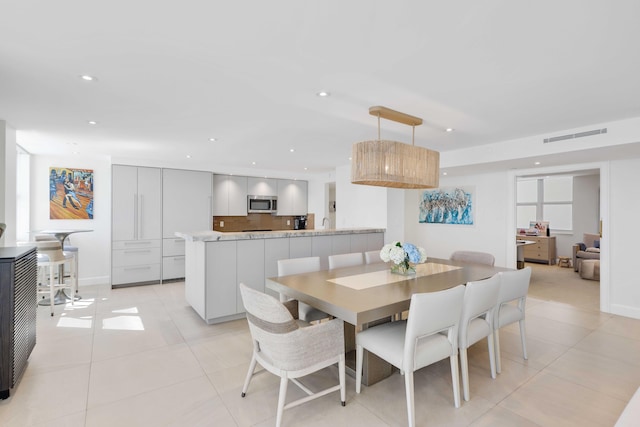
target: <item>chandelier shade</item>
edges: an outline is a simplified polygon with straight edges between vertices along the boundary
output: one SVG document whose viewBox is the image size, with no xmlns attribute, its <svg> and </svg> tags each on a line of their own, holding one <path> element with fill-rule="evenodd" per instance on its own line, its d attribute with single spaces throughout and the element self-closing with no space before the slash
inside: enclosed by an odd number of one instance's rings
<svg viewBox="0 0 640 427">
<path fill-rule="evenodd" d="M 435 188 L 439 187 L 439 152 L 415 145 L 411 145 L 396 141 L 381 140 L 378 136 L 377 140 L 364 141 L 353 144 L 352 151 L 351 183 L 355 184 L 410 189 Z M 379 130 L 379 119 L 383 118 L 411 125 L 413 127 L 422 123 L 421 119 L 383 107 L 370 107 L 370 114 L 378 116 L 378 132 Z"/>
<path fill-rule="evenodd" d="M 434 188 L 439 187 L 439 152 L 416 146 L 396 141 L 377 140 L 354 143 L 352 150 L 352 183 L 357 184 L 409 189 Z"/>
</svg>

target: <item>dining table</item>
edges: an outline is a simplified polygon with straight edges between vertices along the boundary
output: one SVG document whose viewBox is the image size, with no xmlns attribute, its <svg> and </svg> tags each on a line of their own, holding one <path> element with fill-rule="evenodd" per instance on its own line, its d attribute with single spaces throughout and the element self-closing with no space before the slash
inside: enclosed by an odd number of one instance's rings
<svg viewBox="0 0 640 427">
<path fill-rule="evenodd" d="M 355 336 L 359 331 L 383 322 L 392 321 L 399 314 L 409 310 L 412 295 L 418 293 L 435 292 L 451 288 L 472 281 L 476 281 L 488 278 L 502 271 L 509 271 L 513 269 L 473 263 L 434 258 L 428 258 L 426 262 L 415 266 L 415 274 L 403 275 L 392 273 L 387 263 L 376 263 L 315 272 L 268 278 L 265 283 L 267 288 L 287 297 L 303 302 L 345 322 L 345 348 L 348 372 L 355 376 Z M 371 385 L 391 375 L 394 368 L 385 361 L 366 351 L 363 367 L 363 384 Z"/>
</svg>

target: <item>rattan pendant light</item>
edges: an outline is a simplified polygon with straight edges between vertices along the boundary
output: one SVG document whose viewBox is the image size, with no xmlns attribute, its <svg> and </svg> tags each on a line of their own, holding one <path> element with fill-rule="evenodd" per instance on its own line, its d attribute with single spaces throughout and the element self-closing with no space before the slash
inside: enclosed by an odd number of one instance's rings
<svg viewBox="0 0 640 427">
<path fill-rule="evenodd" d="M 378 117 L 378 140 L 358 142 L 354 144 L 352 150 L 352 163 L 351 182 L 355 184 L 411 189 L 428 188 L 437 188 L 439 184 L 439 152 L 416 146 L 413 140 L 415 136 L 415 126 L 422 124 L 422 119 L 415 117 L 380 106 L 374 106 L 369 109 L 370 114 Z M 412 146 L 398 141 L 380 140 L 380 118 L 382 118 L 413 126 Z"/>
</svg>

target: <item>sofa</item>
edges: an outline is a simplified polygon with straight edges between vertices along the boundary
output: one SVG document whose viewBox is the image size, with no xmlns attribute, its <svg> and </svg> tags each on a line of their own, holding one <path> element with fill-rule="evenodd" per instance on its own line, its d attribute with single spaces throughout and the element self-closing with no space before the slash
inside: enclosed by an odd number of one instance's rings
<svg viewBox="0 0 640 427">
<path fill-rule="evenodd" d="M 578 272 L 580 269 L 580 265 L 582 261 L 587 259 L 596 260 L 600 260 L 600 234 L 593 234 L 585 233 L 583 236 L 583 241 L 573 245 L 573 263 L 574 271 Z"/>
</svg>

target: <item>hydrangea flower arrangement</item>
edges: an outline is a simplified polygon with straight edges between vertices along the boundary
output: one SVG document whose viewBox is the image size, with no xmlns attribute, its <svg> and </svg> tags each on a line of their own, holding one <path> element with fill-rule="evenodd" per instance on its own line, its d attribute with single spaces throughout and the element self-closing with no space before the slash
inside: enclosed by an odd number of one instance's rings
<svg viewBox="0 0 640 427">
<path fill-rule="evenodd" d="M 390 244 L 384 245 L 380 252 L 381 259 L 385 262 L 393 262 L 391 270 L 393 273 L 404 274 L 411 274 L 415 273 L 415 264 L 424 263 L 427 258 L 426 252 L 424 248 L 418 247 L 410 243 L 403 243 L 397 241 Z"/>
</svg>

